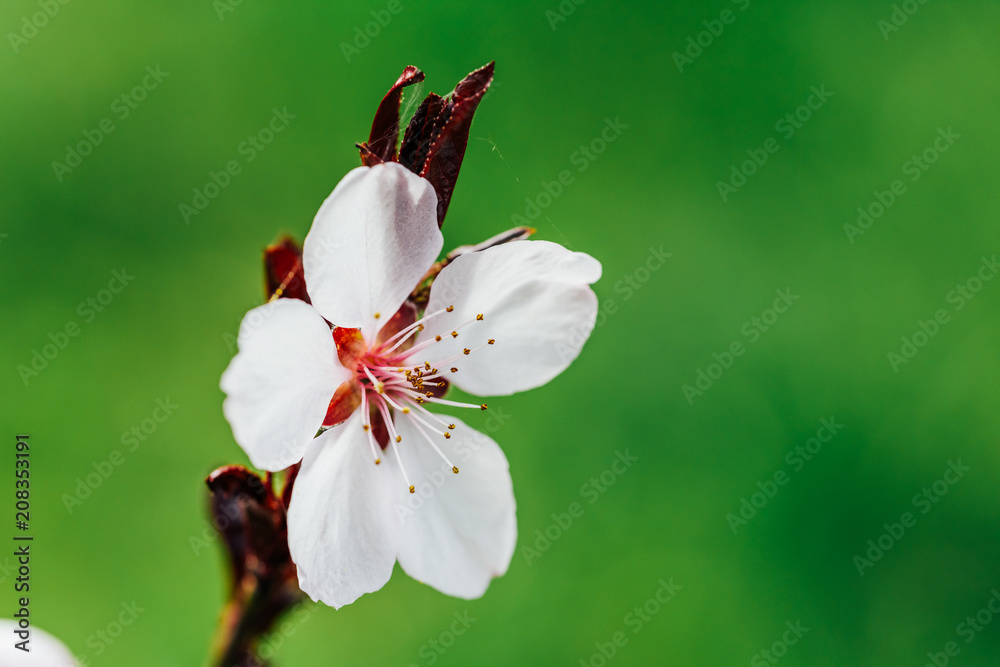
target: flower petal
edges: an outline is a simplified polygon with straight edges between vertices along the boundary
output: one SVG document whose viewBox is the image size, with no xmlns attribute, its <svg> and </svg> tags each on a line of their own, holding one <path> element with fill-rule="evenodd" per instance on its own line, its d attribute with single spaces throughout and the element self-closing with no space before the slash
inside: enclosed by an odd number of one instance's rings
<svg viewBox="0 0 1000 667">
<path fill-rule="evenodd" d="M 413 360 L 428 360 L 431 364 L 459 368 L 458 373 L 446 376 L 463 390 L 480 395 L 505 395 L 541 386 L 559 374 L 574 360 L 593 329 L 598 308 L 597 298 L 589 286 L 601 276 L 601 264 L 589 255 L 573 252 L 557 244 L 545 241 L 517 241 L 460 256 L 442 271 L 433 284 L 427 312 L 432 313 L 453 305 L 455 310 L 429 319 L 420 341 L 439 334 L 443 338 Z M 463 350 L 483 346 L 491 338 L 496 342 L 464 357 Z M 476 321 L 478 313 L 484 315 L 484 321 Z M 451 331 L 459 331 L 457 338 L 450 335 Z"/>
<path fill-rule="evenodd" d="M 361 327 L 366 340 L 371 340 L 377 328 L 394 314 L 438 256 L 443 244 L 436 218 L 437 197 L 430 183 L 396 163 L 386 163 L 371 167 L 360 167 L 349 172 L 322 205 L 305 240 L 303 261 L 306 281 L 313 304 L 336 327 Z"/>
<path fill-rule="evenodd" d="M 297 567 L 300 588 L 313 599 L 337 608 L 353 602 L 363 594 L 378 590 L 389 580 L 396 558 L 400 532 L 400 521 L 393 506 L 404 484 L 390 452 L 381 453 L 381 465 L 374 465 L 369 444 L 362 428 L 361 411 L 357 411 L 347 422 L 320 435 L 308 450 L 295 483 L 288 512 L 288 537 L 291 556 Z"/>
<path fill-rule="evenodd" d="M 16 637 L 15 633 L 21 630 L 16 622 L 6 619 L 0 619 L 0 632 L 5 638 L 0 648 L 0 664 L 4 667 L 77 667 L 78 664 L 70 651 L 55 637 L 33 625 L 30 631 L 31 635 L 29 644 L 30 652 L 25 652 L 15 647 Z"/>
<path fill-rule="evenodd" d="M 322 423 L 331 399 L 339 385 L 352 375 L 338 363 L 331 329 L 313 307 L 296 299 L 280 299 L 249 311 L 242 321 L 238 340 L 239 350 L 222 377 L 221 388 L 227 395 L 223 405 L 223 411 L 233 430 L 234 437 L 256 467 L 276 472 L 300 460 Z"/>
<path fill-rule="evenodd" d="M 398 558 L 401 566 L 410 576 L 452 596 L 469 599 L 480 597 L 486 590 L 492 578 L 500 576 L 506 572 L 515 548 L 517 532 L 514 498 L 507 460 L 498 445 L 489 437 L 467 426 L 456 418 L 442 415 L 443 419 L 458 426 L 450 439 L 443 439 L 439 433 L 430 434 L 442 451 L 460 471 L 457 476 L 417 430 L 412 420 L 397 413 L 396 426 L 403 439 L 399 449 L 402 462 L 417 490 L 415 494 L 404 494 L 400 504 L 403 526 Z"/>
</svg>

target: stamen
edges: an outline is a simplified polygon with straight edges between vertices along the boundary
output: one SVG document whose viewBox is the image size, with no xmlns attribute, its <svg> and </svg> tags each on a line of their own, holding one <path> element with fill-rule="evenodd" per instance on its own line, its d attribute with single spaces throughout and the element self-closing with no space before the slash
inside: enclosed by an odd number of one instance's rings
<svg viewBox="0 0 1000 667">
<path fill-rule="evenodd" d="M 414 423 L 415 428 L 419 431 L 440 457 L 451 467 L 454 474 L 458 474 L 459 470 L 448 458 L 440 449 L 430 436 L 420 427 L 419 423 Z M 413 415 L 414 419 L 417 419 L 415 415 Z"/>
<path fill-rule="evenodd" d="M 433 426 L 415 413 L 410 413 L 410 418 L 421 424 L 422 424 L 431 430 L 435 430 Z M 418 406 L 418 409 L 429 416 L 434 417 L 433 413 L 430 413 L 421 407 Z"/>
<path fill-rule="evenodd" d="M 371 380 L 376 390 L 379 394 L 384 394 L 384 383 L 375 378 L 376 377 L 372 374 L 367 365 L 362 364 L 362 367 L 370 380 Z"/>
<path fill-rule="evenodd" d="M 362 391 L 362 402 L 361 407 L 364 418 L 363 430 L 367 433 L 369 442 L 374 459 L 375 465 L 380 465 L 380 458 L 377 452 L 374 438 L 371 427 L 369 423 L 369 413 L 367 400 L 366 396 L 367 392 Z"/>
<path fill-rule="evenodd" d="M 400 442 L 402 438 L 397 433 L 386 403 L 387 397 L 381 394 L 378 398 L 382 399 L 381 402 L 377 403 L 377 407 L 382 415 L 385 422 L 391 438 L 396 442 Z"/>
<path fill-rule="evenodd" d="M 495 339 L 490 339 L 494 343 L 488 342 L 478 347 L 470 349 L 465 347 L 462 352 L 454 355 L 454 356 L 446 359 L 440 360 L 436 363 L 443 365 L 458 359 L 462 357 L 478 351 L 484 348 L 488 345 L 495 343 Z M 457 368 L 452 368 L 450 372 L 457 372 Z"/>
<path fill-rule="evenodd" d="M 484 410 L 486 409 L 486 404 L 478 405 L 453 401 L 445 399 L 430 397 L 424 399 L 428 402 L 455 407 L 470 408 L 478 408 Z"/>
<path fill-rule="evenodd" d="M 419 351 L 425 349 L 432 344 L 441 340 L 440 336 L 435 336 L 434 340 L 428 340 L 417 344 L 413 347 L 403 353 L 402 356 L 404 359 L 409 357 Z M 450 334 L 453 338 L 457 338 L 459 331 L 465 327 L 475 322 L 483 319 L 482 313 L 474 319 L 471 319 L 454 329 Z M 390 352 L 396 349 L 398 344 L 389 351 Z M 451 310 L 446 309 L 447 312 L 451 312 Z"/>
<path fill-rule="evenodd" d="M 411 494 L 415 493 L 415 487 L 411 484 L 402 462 L 402 460 L 399 455 L 397 446 L 394 440 L 390 442 L 394 452 L 394 453 L 399 463 L 399 467 L 402 474 Z"/>
<path fill-rule="evenodd" d="M 454 425 L 448 425 L 441 419 L 435 414 L 429 411 L 425 408 L 418 405 L 416 407 L 418 411 L 434 421 L 438 422 L 442 426 L 447 426 L 450 428 L 454 428 Z M 419 420 L 423 423 L 429 428 L 434 429 L 434 427 L 427 423 L 422 420 Z"/>
<path fill-rule="evenodd" d="M 395 409 L 403 411 L 404 413 L 408 411 L 408 408 L 403 408 L 390 398 L 387 394 L 380 395 L 380 397 Z"/>
<path fill-rule="evenodd" d="M 394 345 L 383 353 L 388 354 L 395 350 L 408 338 L 415 332 L 423 330 L 423 323 L 447 311 L 442 309 L 423 317 L 405 328 L 391 337 L 380 346 L 383 348 L 402 336 L 403 338 Z"/>
<path fill-rule="evenodd" d="M 382 415 L 391 436 L 390 441 L 391 446 L 399 464 L 400 469 L 411 494 L 415 493 L 415 487 L 411 484 L 404 467 L 398 451 L 397 443 L 401 442 L 402 438 L 397 433 L 393 422 L 389 414 L 385 401 L 386 396 L 379 396 L 382 400 L 377 406 Z"/>
</svg>

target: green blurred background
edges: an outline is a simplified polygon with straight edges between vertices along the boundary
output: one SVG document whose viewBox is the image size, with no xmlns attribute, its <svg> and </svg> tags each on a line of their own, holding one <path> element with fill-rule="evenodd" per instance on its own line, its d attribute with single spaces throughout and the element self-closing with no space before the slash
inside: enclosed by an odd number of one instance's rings
<svg viewBox="0 0 1000 667">
<path fill-rule="evenodd" d="M 447 248 L 499 233 L 564 169 L 575 179 L 534 220 L 538 235 L 600 258 L 605 276 L 595 287 L 608 315 L 571 369 L 541 390 L 490 402 L 508 418 L 493 435 L 509 456 L 518 502 L 519 543 L 509 571 L 476 602 L 449 598 L 397 572 L 385 588 L 341 610 L 317 607 L 276 651 L 278 665 L 602 665 L 599 647 L 621 631 L 627 641 L 607 664 L 771 665 L 765 654 L 797 620 L 809 631 L 779 659 L 783 665 L 921 665 L 955 641 L 954 665 L 1000 664 L 1000 621 L 965 632 L 959 624 L 985 607 L 1000 579 L 997 376 L 1000 371 L 1000 280 L 989 281 L 959 311 L 947 296 L 1000 250 L 998 216 L 1000 6 L 987 0 L 914 2 L 898 31 L 885 32 L 894 10 L 889 1 L 830 4 L 717 0 L 709 3 L 399 2 L 400 11 L 349 59 L 343 51 L 390 3 L 73 2 L 62 6 L 35 35 L 22 21 L 43 9 L 33 0 L 10 0 L 1 9 L 0 84 L 0 278 L 3 282 L 2 464 L 12 490 L 14 434 L 30 432 L 33 449 L 33 619 L 93 665 L 197 665 L 203 662 L 225 591 L 222 555 L 206 521 L 204 476 L 217 465 L 246 461 L 222 415 L 219 383 L 241 315 L 262 300 L 261 249 L 284 231 L 303 238 L 320 203 L 358 159 L 353 143 L 365 139 L 378 101 L 407 63 L 428 74 L 423 91 L 447 92 L 468 71 L 496 59 L 497 83 L 480 109 L 445 228 Z M 177 208 L 234 158 L 243 171 L 188 225 Z M 107 117 L 115 129 L 60 182 L 51 166 Z M 727 201 L 716 186 L 772 136 L 780 147 Z M 897 178 L 907 189 L 853 244 L 844 229 Z M 683 388 L 735 341 L 746 349 L 703 395 L 687 400 Z M 950 318 L 897 373 L 887 358 L 941 308 Z M 917 521 L 862 577 L 855 561 L 906 511 Z M 284 107 L 296 118 L 250 163 L 238 147 Z M 71 321 L 81 330 L 39 374 L 23 380 L 18 370 Z M 735 533 L 726 519 L 780 470 L 788 481 Z M 924 515 L 912 500 L 958 460 L 971 469 Z M 831 417 L 844 426 L 800 471 L 785 459 Z M 125 461 L 84 500 L 68 509 L 63 498 L 118 449 Z M 914 182 L 903 166 L 949 128 L 961 137 Z M 833 94 L 790 138 L 775 125 L 823 85 Z M 770 307 L 779 288 L 800 297 L 756 342 L 744 325 Z M 158 398 L 180 406 L 132 452 L 120 439 L 153 415 Z M 169 75 L 123 118 L 116 99 L 143 82 L 148 65 Z M 670 578 L 682 588 L 668 604 L 639 624 L 632 615 Z M 731 21 L 680 71 L 674 58 L 722 15 Z M 600 137 L 607 118 L 628 125 L 592 162 L 573 154 Z M 84 309 L 122 267 L 135 278 L 99 312 Z M 590 484 L 625 451 L 639 459 L 601 493 Z M 100 639 L 126 602 L 144 610 L 112 643 Z M 2 605 L 13 611 L 12 557 L 0 558 Z M 462 636 L 449 636 L 455 612 L 477 619 Z M 552 526 L 576 502 L 584 512 L 566 531 Z M 641 268 L 659 248 L 673 256 L 653 273 Z M 547 530 L 558 538 L 533 558 L 539 535 Z"/>
</svg>

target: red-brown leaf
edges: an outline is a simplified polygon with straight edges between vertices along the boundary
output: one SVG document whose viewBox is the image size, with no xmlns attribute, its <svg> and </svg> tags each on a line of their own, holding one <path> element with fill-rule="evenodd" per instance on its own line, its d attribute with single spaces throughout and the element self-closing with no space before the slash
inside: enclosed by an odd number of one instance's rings
<svg viewBox="0 0 1000 667">
<path fill-rule="evenodd" d="M 274 244 L 267 246 L 264 252 L 265 286 L 265 296 L 269 299 L 276 294 L 281 298 L 296 298 L 311 304 L 306 288 L 302 263 L 302 251 L 292 238 L 286 236 Z"/>
<path fill-rule="evenodd" d="M 438 198 L 437 216 L 439 225 L 443 223 L 454 189 L 467 146 L 472 120 L 477 107 L 493 81 L 494 63 L 491 62 L 482 68 L 473 72 L 461 81 L 449 97 L 436 125 L 440 125 L 419 175 L 429 180 L 436 190 Z"/>
<path fill-rule="evenodd" d="M 366 166 L 372 166 L 381 162 L 396 161 L 397 157 L 397 143 L 400 120 L 399 113 L 403 88 L 424 80 L 424 74 L 414 66 L 407 66 L 396 82 L 390 89 L 381 102 L 375 115 L 370 132 L 370 136 L 365 148 L 361 150 L 362 163 Z"/>
<path fill-rule="evenodd" d="M 441 128 L 434 126 L 440 117 L 445 105 L 445 99 L 431 92 L 423 101 L 414 114 L 405 132 L 399 153 L 399 163 L 418 174 L 422 171 L 425 161 L 436 131 Z"/>
</svg>

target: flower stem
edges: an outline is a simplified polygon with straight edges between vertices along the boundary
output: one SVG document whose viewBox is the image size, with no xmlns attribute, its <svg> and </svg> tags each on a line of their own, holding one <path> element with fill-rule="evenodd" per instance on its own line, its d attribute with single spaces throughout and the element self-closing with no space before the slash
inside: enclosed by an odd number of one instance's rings
<svg viewBox="0 0 1000 667">
<path fill-rule="evenodd" d="M 260 657 L 261 639 L 286 612 L 306 598 L 298 586 L 296 567 L 291 560 L 287 539 L 287 502 L 297 471 L 297 465 L 288 470 L 282 496 L 275 493 L 272 474 L 261 477 L 240 466 L 226 466 L 213 472 L 206 481 L 210 491 L 210 511 L 226 551 L 230 575 L 229 598 L 221 614 L 219 627 L 213 644 L 211 666 L 216 667 L 267 667 L 268 661 Z"/>
<path fill-rule="evenodd" d="M 304 598 L 296 586 L 290 586 L 283 582 L 269 579 L 248 582 L 249 586 L 235 595 L 225 606 L 216 638 L 212 664 L 216 667 L 265 667 L 270 663 L 259 656 L 260 638 L 270 630 L 283 614 Z"/>
</svg>

